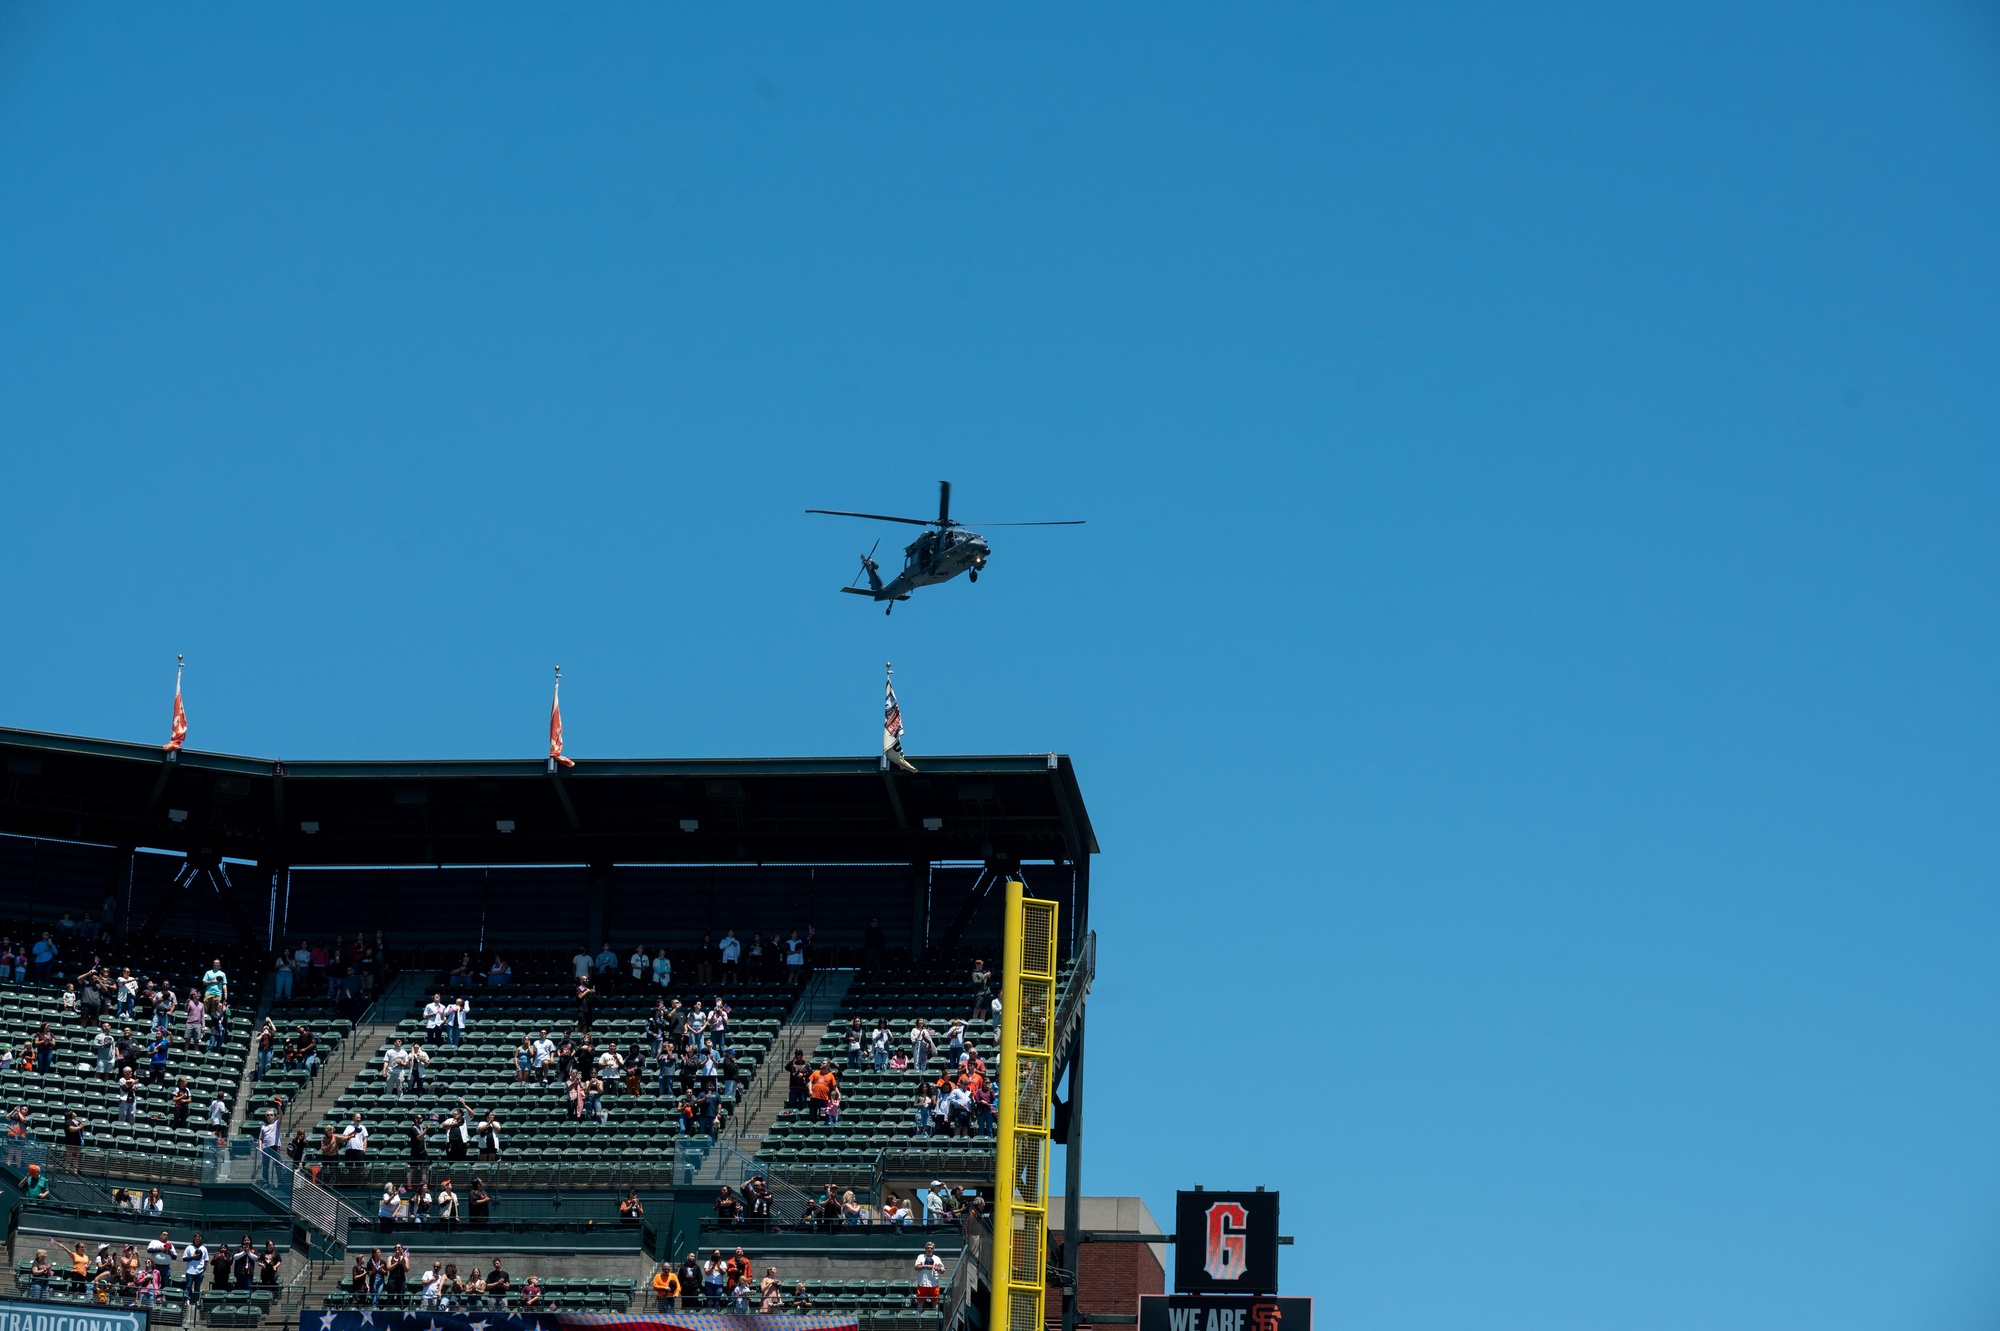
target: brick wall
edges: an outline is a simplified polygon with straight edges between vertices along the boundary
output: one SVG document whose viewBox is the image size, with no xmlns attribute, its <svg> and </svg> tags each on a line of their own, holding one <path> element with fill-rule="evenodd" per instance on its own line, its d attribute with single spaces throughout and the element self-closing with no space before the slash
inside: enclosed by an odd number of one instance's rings
<svg viewBox="0 0 2000 1331">
<path fill-rule="evenodd" d="M 1079 1310 L 1085 1314 L 1095 1313 L 1137 1316 L 1139 1295 L 1165 1293 L 1165 1272 L 1149 1245 L 1138 1243 L 1082 1243 L 1079 1271 Z M 1062 1302 L 1060 1287 L 1050 1285 L 1046 1297 L 1047 1319 L 1050 1326 L 1060 1326 Z M 1054 1246 L 1061 1251 L 1059 1240 Z"/>
</svg>

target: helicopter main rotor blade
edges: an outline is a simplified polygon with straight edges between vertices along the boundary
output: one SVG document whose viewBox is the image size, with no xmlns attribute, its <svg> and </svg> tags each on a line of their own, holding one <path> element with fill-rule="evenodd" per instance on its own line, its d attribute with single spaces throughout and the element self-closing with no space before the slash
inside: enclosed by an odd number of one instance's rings
<svg viewBox="0 0 2000 1331">
<path fill-rule="evenodd" d="M 951 490 L 951 483 L 947 481 L 940 481 L 940 498 L 939 511 L 936 525 L 942 528 L 952 525 L 949 515 L 949 506 Z"/>
<path fill-rule="evenodd" d="M 1057 521 L 1029 522 L 970 522 L 953 524 L 970 528 L 1003 527 L 1047 526 L 1058 525 L 1085 525 L 1085 520 L 1061 520 Z"/>
<path fill-rule="evenodd" d="M 887 521 L 906 524 L 927 526 L 936 525 L 932 520 L 838 510 L 807 509 L 806 513 L 842 516 L 848 516 L 865 519 Z"/>
</svg>

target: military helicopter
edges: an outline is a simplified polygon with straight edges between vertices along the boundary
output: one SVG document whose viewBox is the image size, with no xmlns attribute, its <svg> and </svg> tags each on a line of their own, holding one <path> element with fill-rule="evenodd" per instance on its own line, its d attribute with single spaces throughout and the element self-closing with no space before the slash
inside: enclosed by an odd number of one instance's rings
<svg viewBox="0 0 2000 1331">
<path fill-rule="evenodd" d="M 885 584 L 873 555 L 880 542 L 861 558 L 861 572 L 856 575 L 855 584 L 865 574 L 870 584 L 866 589 L 851 583 L 840 591 L 888 602 L 884 614 L 892 613 L 895 602 L 908 600 L 914 588 L 946 582 L 964 572 L 975 584 L 991 553 L 987 541 L 978 533 L 967 529 L 949 516 L 951 483 L 941 480 L 939 510 L 936 519 L 921 519 L 837 510 L 807 509 L 808 513 L 853 517 L 937 528 L 920 536 L 906 547 L 903 571 Z M 980 524 L 987 526 L 1083 525 L 1082 519 L 1069 521 Z"/>
</svg>

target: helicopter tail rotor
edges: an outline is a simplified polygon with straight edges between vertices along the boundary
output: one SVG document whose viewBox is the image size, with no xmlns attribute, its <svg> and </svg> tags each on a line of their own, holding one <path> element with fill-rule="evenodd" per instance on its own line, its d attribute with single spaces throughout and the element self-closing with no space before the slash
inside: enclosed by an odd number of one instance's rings
<svg viewBox="0 0 2000 1331">
<path fill-rule="evenodd" d="M 873 556 L 880 543 L 879 537 L 869 551 L 860 557 L 860 569 L 848 586 L 843 591 L 859 591 L 858 584 L 864 575 L 868 578 L 872 591 L 879 592 L 883 584 L 879 576 L 879 567 Z"/>
</svg>

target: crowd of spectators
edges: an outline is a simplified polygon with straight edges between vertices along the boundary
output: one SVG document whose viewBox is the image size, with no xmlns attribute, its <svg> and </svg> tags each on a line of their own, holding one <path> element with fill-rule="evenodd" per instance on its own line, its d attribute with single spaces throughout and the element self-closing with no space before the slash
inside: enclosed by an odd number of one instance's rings
<svg viewBox="0 0 2000 1331">
<path fill-rule="evenodd" d="M 804 1202 L 798 1226 L 806 1231 L 827 1230 L 850 1225 L 966 1225 L 983 1215 L 986 1203 L 982 1195 L 935 1180 L 906 1199 L 893 1190 L 884 1190 L 880 1206 L 858 1200 L 853 1189 L 826 1184 Z M 767 1179 L 759 1173 L 737 1187 L 720 1186 L 714 1205 L 715 1218 L 723 1225 L 773 1229 L 773 1194 Z M 634 1193 L 628 1200 L 635 1208 L 639 1201 Z M 621 1215 L 626 1215 L 626 1207 L 621 1203 Z"/>
<path fill-rule="evenodd" d="M 766 1266 L 761 1277 L 756 1276 L 754 1262 L 737 1246 L 727 1258 L 721 1248 L 714 1248 L 706 1260 L 692 1249 L 678 1263 L 660 1262 L 650 1283 L 656 1311 L 664 1314 L 699 1309 L 740 1314 L 781 1312 L 810 1313 L 815 1305 L 805 1281 L 796 1281 L 788 1291 L 775 1266 Z M 913 1262 L 914 1281 L 910 1293 L 911 1305 L 919 1309 L 938 1308 L 946 1269 L 945 1261 L 937 1254 L 934 1242 L 927 1242 Z"/>
<path fill-rule="evenodd" d="M 469 1263 L 463 1276 L 456 1262 L 434 1261 L 427 1270 L 413 1274 L 411 1253 L 399 1242 L 386 1253 L 379 1247 L 355 1252 L 348 1280 L 355 1298 L 375 1307 L 405 1307 L 413 1304 L 428 1311 L 536 1309 L 545 1305 L 541 1279 L 531 1274 L 517 1285 L 501 1259 L 495 1256 L 489 1269 L 482 1270 L 476 1262 Z"/>
<path fill-rule="evenodd" d="M 57 1071 L 55 1023 L 76 1024 L 86 1030 L 95 1076 L 111 1079 L 144 1066 L 152 1082 L 164 1081 L 178 1015 L 181 1046 L 219 1053 L 228 1043 L 232 1018 L 228 975 L 218 957 L 182 998 L 173 982 L 134 975 L 129 967 L 115 967 L 94 955 L 82 971 L 62 983 L 55 1022 L 44 1022 L 20 1048 L 0 1050 L 0 1071 L 16 1066 L 44 1075 Z M 5 965 L 12 943 L 0 939 L 0 965 Z M 147 1026 L 144 1036 L 135 1031 L 135 1022 Z M 47 932 L 37 949 L 49 943 Z M 50 966 L 59 953 L 50 951 Z M 17 971 L 21 955 L 13 954 Z"/>
<path fill-rule="evenodd" d="M 701 1308 L 741 1313 L 785 1311 L 810 1312 L 813 1303 L 802 1280 L 788 1293 L 774 1266 L 767 1266 L 761 1279 L 756 1277 L 754 1266 L 740 1246 L 727 1258 L 718 1247 L 706 1261 L 691 1249 L 677 1267 L 669 1262 L 660 1262 L 650 1283 L 657 1311 L 672 1312 Z"/>
<path fill-rule="evenodd" d="M 753 933 L 747 944 L 731 929 L 719 939 L 705 933 L 692 953 L 692 976 L 681 975 L 702 987 L 783 980 L 797 988 L 808 971 L 815 931 L 809 928 L 802 933 L 794 929 L 782 940 L 774 933 L 768 942 L 762 933 Z M 626 955 L 607 941 L 594 953 L 582 946 L 571 960 L 581 1003 L 584 989 L 605 993 L 622 986 L 668 988 L 675 982 L 675 961 L 667 949 L 636 942 Z M 484 964 L 465 952 L 449 973 L 448 986 L 454 993 L 483 985 L 500 988 L 514 983 L 514 968 L 499 954 Z"/>
<path fill-rule="evenodd" d="M 289 1000 L 295 996 L 320 995 L 333 1002 L 340 1015 L 349 1021 L 356 1019 L 385 987 L 390 973 L 389 958 L 382 932 L 377 930 L 372 938 L 359 932 L 351 938 L 338 934 L 332 944 L 301 940 L 278 955 L 273 976 L 273 1001 Z"/>
<path fill-rule="evenodd" d="M 859 1071 L 871 1060 L 875 1071 L 913 1071 L 928 1075 L 935 1064 L 938 1075 L 921 1083 L 913 1096 L 911 1132 L 917 1138 L 992 1136 L 996 1130 L 995 1097 L 998 1091 L 984 1058 L 966 1037 L 965 1021 L 954 1019 L 942 1033 L 918 1017 L 900 1043 L 884 1022 L 877 1021 L 871 1031 L 863 1018 L 855 1017 L 846 1033 L 846 1071 Z M 788 1077 L 788 1110 L 804 1110 L 810 1122 L 838 1123 L 842 1105 L 839 1070 L 826 1058 L 814 1069 L 803 1050 L 795 1047 L 785 1066 Z"/>
<path fill-rule="evenodd" d="M 51 1261 L 48 1249 L 37 1249 L 24 1278 L 24 1292 L 30 1299 L 46 1299 L 56 1290 L 103 1305 L 146 1308 L 156 1306 L 165 1290 L 176 1287 L 176 1265 L 180 1268 L 177 1282 L 188 1304 L 199 1309 L 206 1284 L 217 1292 L 279 1286 L 285 1257 L 268 1239 L 260 1250 L 246 1234 L 233 1250 L 226 1242 L 212 1248 L 198 1231 L 184 1244 L 175 1242 L 166 1229 L 142 1251 L 133 1243 L 69 1244 L 55 1240 L 67 1259 L 67 1272 Z"/>
</svg>

